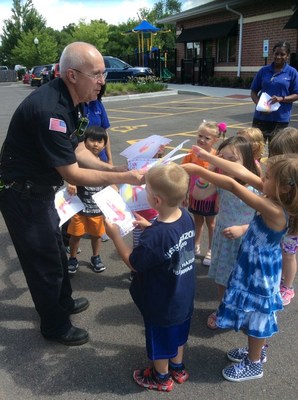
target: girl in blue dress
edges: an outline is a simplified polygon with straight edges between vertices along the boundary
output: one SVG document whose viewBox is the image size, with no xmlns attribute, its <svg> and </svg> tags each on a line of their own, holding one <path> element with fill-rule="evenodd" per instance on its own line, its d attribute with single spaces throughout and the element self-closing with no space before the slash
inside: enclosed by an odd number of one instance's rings
<svg viewBox="0 0 298 400">
<path fill-rule="evenodd" d="M 218 197 L 218 210 L 211 250 L 212 254 L 211 264 L 207 275 L 216 282 L 219 303 L 221 302 L 232 270 L 237 258 L 238 251 L 244 234 L 250 222 L 253 218 L 255 210 L 249 206 L 235 195 L 229 191 L 220 188 L 216 188 L 213 184 L 209 184 L 208 188 L 202 188 L 196 187 L 192 195 L 200 199 L 204 199 L 217 192 Z M 228 138 L 218 146 L 218 156 L 237 164 L 244 166 L 253 173 L 258 175 L 251 144 L 246 138 L 238 136 Z M 207 323 L 207 327 L 214 330 L 218 328 L 216 321 L 216 310 L 208 316 Z M 258 194 L 258 191 L 251 186 L 241 182 L 248 189 Z"/>
<path fill-rule="evenodd" d="M 217 314 L 218 327 L 244 331 L 248 337 L 247 352 L 242 349 L 234 349 L 227 354 L 229 358 L 239 363 L 224 368 L 222 372 L 225 379 L 235 382 L 259 378 L 263 376 L 262 352 L 266 342 L 266 338 L 270 337 L 278 331 L 276 316 L 276 312 L 283 309 L 282 301 L 279 288 L 282 268 L 282 259 L 280 242 L 287 230 L 288 220 L 287 214 L 292 216 L 292 225 L 298 231 L 298 158 L 296 154 L 289 154 L 269 158 L 266 167 L 266 172 L 259 185 L 264 195 L 258 196 L 250 191 L 230 177 L 212 172 L 193 164 L 182 165 L 190 175 L 195 174 L 219 187 L 232 192 L 251 207 L 255 209 L 256 213 L 248 228 L 240 247 L 236 263 L 231 274 L 225 294 Z M 212 159 L 203 150 L 195 146 L 198 156 L 212 163 Z M 245 173 L 243 173 L 241 179 L 245 181 Z M 224 169 L 224 165 L 219 166 L 220 168 Z M 259 179 L 256 175 L 255 182 Z"/>
</svg>

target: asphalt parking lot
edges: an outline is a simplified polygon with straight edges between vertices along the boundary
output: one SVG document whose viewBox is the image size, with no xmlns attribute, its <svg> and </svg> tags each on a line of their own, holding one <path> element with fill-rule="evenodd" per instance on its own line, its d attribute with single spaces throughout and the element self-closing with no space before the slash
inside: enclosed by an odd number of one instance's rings
<svg viewBox="0 0 298 400">
<path fill-rule="evenodd" d="M 39 322 L 22 272 L 1 215 L 0 216 L 0 243 L 1 247 L 0 272 L 0 400 L 50 400 L 154 399 L 169 398 L 174 399 L 253 400 L 285 399 L 292 400 L 297 399 L 298 319 L 298 304 L 296 297 L 279 315 L 280 332 L 269 341 L 268 360 L 264 367 L 264 377 L 258 380 L 239 383 L 226 382 L 221 375 L 221 371 L 228 363 L 225 352 L 233 347 L 246 345 L 246 337 L 241 333 L 236 334 L 232 331 L 210 331 L 206 326 L 206 318 L 217 306 L 215 285 L 207 278 L 207 269 L 197 260 L 197 292 L 191 332 L 185 355 L 185 363 L 190 372 L 190 380 L 182 385 L 176 385 L 171 394 L 142 390 L 132 381 L 132 370 L 147 366 L 142 319 L 129 296 L 129 272 L 116 253 L 110 240 L 102 245 L 102 259 L 108 267 L 106 271 L 96 275 L 88 266 L 90 255 L 90 240 L 84 238 L 81 242 L 82 252 L 79 256 L 80 268 L 72 280 L 74 297 L 85 296 L 90 300 L 90 306 L 85 312 L 73 316 L 74 324 L 89 330 L 90 340 L 86 345 L 72 348 L 46 341 L 39 333 Z M 204 119 L 208 120 L 225 121 L 228 125 L 228 136 L 235 134 L 238 128 L 250 126 L 254 105 L 246 98 L 210 97 L 187 94 L 170 94 L 145 98 L 139 97 L 105 102 L 111 125 L 110 133 L 114 162 L 121 165 L 125 160 L 119 153 L 136 140 L 155 134 L 172 138 L 168 151 L 187 139 L 191 139 L 182 151 L 186 152 L 195 141 L 197 125 Z M 12 113 L 21 101 L 33 89 L 22 84 L 0 85 L 1 106 L 0 111 L 0 145 L 3 141 Z M 294 106 L 292 122 L 294 126 L 298 121 L 298 115 Z M 203 252 L 207 248 L 203 242 Z M 127 241 L 132 240 L 128 234 Z"/>
<path fill-rule="evenodd" d="M 251 102 L 225 98 L 210 98 L 203 96 L 182 94 L 125 101 L 110 101 L 107 99 L 105 103 L 111 124 L 110 133 L 113 153 L 118 154 L 118 146 L 123 144 L 123 139 L 130 144 L 137 140 L 153 134 L 161 135 L 171 139 L 172 141 L 166 149 L 170 150 L 186 139 L 192 140 L 185 146 L 184 151 L 187 152 L 191 144 L 196 143 L 197 127 L 204 120 L 219 121 L 225 121 L 228 125 L 228 136 L 235 134 L 239 128 L 251 125 L 250 116 L 252 115 L 253 107 Z"/>
</svg>

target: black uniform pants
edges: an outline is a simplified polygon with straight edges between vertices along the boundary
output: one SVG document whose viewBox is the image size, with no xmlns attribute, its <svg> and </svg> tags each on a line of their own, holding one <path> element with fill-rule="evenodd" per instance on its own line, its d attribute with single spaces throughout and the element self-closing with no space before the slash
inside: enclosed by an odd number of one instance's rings
<svg viewBox="0 0 298 400">
<path fill-rule="evenodd" d="M 253 119 L 252 127 L 258 128 L 262 131 L 264 139 L 264 141 L 268 140 L 268 144 L 276 133 L 281 130 L 285 128 L 290 124 L 288 123 L 270 121 L 266 121 L 255 119 Z"/>
<path fill-rule="evenodd" d="M 54 193 L 51 200 L 42 200 L 27 198 L 21 193 L 11 189 L 2 189 L 0 196 L 0 208 L 15 248 L 29 288 L 32 298 L 41 321 L 40 327 L 43 335 L 49 337 L 65 333 L 71 326 L 69 312 L 73 307 L 72 291 L 67 268 L 67 259 L 59 227 L 59 218 L 53 202 Z"/>
</svg>

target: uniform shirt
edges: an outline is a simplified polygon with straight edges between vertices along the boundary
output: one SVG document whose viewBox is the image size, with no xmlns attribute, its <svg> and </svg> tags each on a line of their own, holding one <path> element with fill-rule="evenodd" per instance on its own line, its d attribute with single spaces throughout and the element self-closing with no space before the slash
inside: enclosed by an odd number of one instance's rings
<svg viewBox="0 0 298 400">
<path fill-rule="evenodd" d="M 92 101 L 85 105 L 85 113 L 87 117 L 89 120 L 89 126 L 99 126 L 105 128 L 103 129 L 108 129 L 110 126 L 109 120 L 104 106 L 101 101 L 95 100 L 96 101 Z"/>
<path fill-rule="evenodd" d="M 296 69 L 286 64 L 280 72 L 275 73 L 274 68 L 274 62 L 271 65 L 265 66 L 260 69 L 254 79 L 250 89 L 257 93 L 261 93 L 265 92 L 270 96 L 276 95 L 280 97 L 298 93 L 298 73 Z M 255 110 L 254 117 L 256 119 L 266 121 L 289 123 L 291 114 L 292 103 L 287 103 L 281 102 L 278 110 L 270 113 L 263 113 Z"/>
<path fill-rule="evenodd" d="M 166 223 L 155 220 L 151 226 L 145 229 L 140 238 L 139 244 L 131 253 L 129 260 L 133 268 L 137 271 L 133 279 L 130 289 L 131 296 L 141 312 L 145 320 L 156 326 L 172 326 L 180 324 L 191 317 L 193 311 L 193 307 L 195 288 L 195 265 L 194 246 L 195 230 L 193 220 L 186 210 L 181 209 L 182 215 L 177 221 L 170 223 Z"/>
<path fill-rule="evenodd" d="M 89 120 L 89 125 L 87 126 L 99 126 L 105 129 L 106 130 L 110 127 L 110 123 L 104 106 L 102 102 L 97 100 L 93 101 L 92 101 L 85 105 L 85 113 L 87 117 Z M 109 162 L 105 148 L 99 153 L 98 158 L 99 156 L 100 160 L 104 162 Z"/>
<path fill-rule="evenodd" d="M 58 78 L 34 91 L 19 105 L 12 118 L 4 144 L 1 165 L 1 171 L 2 179 L 7 182 L 14 181 L 22 182 L 29 180 L 39 185 L 52 186 L 61 184 L 61 177 L 55 168 L 77 162 L 74 150 L 79 142 L 75 133 L 78 123 L 78 109 L 74 106 L 73 101 L 63 80 Z"/>
</svg>

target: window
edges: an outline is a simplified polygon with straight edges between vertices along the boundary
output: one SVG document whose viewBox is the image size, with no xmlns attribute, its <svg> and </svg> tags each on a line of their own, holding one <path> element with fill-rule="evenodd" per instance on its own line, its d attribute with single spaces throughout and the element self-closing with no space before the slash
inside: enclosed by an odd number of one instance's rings
<svg viewBox="0 0 298 400">
<path fill-rule="evenodd" d="M 224 63 L 235 62 L 236 60 L 236 45 L 237 37 L 235 36 L 229 36 L 231 37 L 226 37 L 218 39 L 217 44 L 217 63 Z"/>
<path fill-rule="evenodd" d="M 204 58 L 212 58 L 213 42 L 212 40 L 208 40 L 204 41 Z"/>
<path fill-rule="evenodd" d="M 194 58 L 199 57 L 200 53 L 200 42 L 190 42 L 186 43 L 186 59 L 190 59 Z"/>
</svg>

